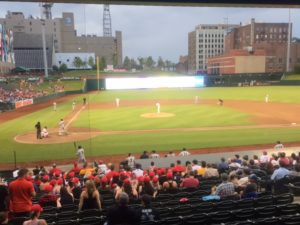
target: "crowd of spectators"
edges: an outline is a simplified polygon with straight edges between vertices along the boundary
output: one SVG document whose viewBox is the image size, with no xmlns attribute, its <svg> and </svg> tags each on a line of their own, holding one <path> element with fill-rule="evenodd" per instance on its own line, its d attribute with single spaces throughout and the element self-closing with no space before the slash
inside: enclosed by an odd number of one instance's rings
<svg viewBox="0 0 300 225">
<path fill-rule="evenodd" d="M 4 215 L 9 211 L 12 217 L 24 216 L 30 219 L 23 224 L 35 224 L 29 221 L 39 221 L 39 215 L 45 207 L 55 207 L 59 208 L 65 205 L 78 204 L 78 212 L 90 209 L 96 209 L 101 210 L 106 207 L 103 203 L 102 193 L 107 192 L 111 193 L 116 205 L 107 210 L 107 225 L 124 223 L 131 224 L 137 224 L 141 221 L 150 220 L 159 220 L 160 216 L 158 211 L 151 206 L 151 201 L 164 193 L 174 194 L 183 189 L 195 189 L 201 187 L 203 180 L 214 178 L 220 181 L 217 185 L 210 185 L 211 192 L 208 196 L 219 199 L 225 199 L 256 198 L 258 193 L 258 186 L 262 178 L 259 174 L 263 174 L 266 182 L 265 191 L 272 191 L 272 184 L 288 176 L 300 177 L 300 155 L 292 154 L 288 158 L 283 151 L 269 156 L 267 152 L 263 152 L 260 156 L 249 157 L 245 155 L 241 157 L 237 154 L 229 159 L 222 158 L 218 165 L 196 160 L 182 162 L 178 160 L 166 168 L 157 168 L 153 161 L 148 168 L 142 168 L 140 164 L 133 164 L 127 160 L 121 163 L 118 168 L 112 164 L 101 161 L 90 163 L 84 163 L 81 167 L 75 162 L 72 169 L 63 172 L 55 163 L 50 170 L 38 166 L 31 171 L 24 169 L 17 170 L 19 176 L 8 184 L 1 180 L 0 195 L 1 224 L 6 224 L 7 220 Z M 140 209 L 134 209 L 130 207 L 130 203 L 142 202 Z M 158 153 L 152 152 L 152 158 L 157 157 Z M 39 224 L 46 224 L 46 221 L 42 220 Z M 33 197 L 38 205 L 32 203 Z M 144 152 L 141 158 L 148 154 Z M 183 199 L 184 201 L 188 201 L 187 197 Z M 130 153 L 128 157 L 133 157 Z"/>
</svg>

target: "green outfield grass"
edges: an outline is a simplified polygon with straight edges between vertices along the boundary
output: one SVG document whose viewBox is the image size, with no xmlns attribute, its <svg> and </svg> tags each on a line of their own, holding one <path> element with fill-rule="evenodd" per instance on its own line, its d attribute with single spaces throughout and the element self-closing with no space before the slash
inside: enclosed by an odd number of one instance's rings
<svg viewBox="0 0 300 225">
<path fill-rule="evenodd" d="M 278 140 L 285 142 L 300 140 L 300 128 L 263 129 L 249 129 L 218 131 L 199 131 L 148 133 L 116 135 L 104 135 L 76 143 L 85 146 L 87 156 L 95 156 L 117 154 L 125 154 L 129 152 L 141 152 L 145 150 L 170 150 L 181 149 L 182 147 L 193 148 L 232 146 L 273 143 Z M 162 111 L 176 113 L 175 117 L 155 119 L 156 120 L 140 118 L 140 114 L 144 113 L 155 112 L 155 107 L 127 107 L 116 109 L 98 109 L 84 110 L 72 125 L 79 127 L 96 128 L 107 131 L 112 130 L 127 130 L 189 127 L 243 125 L 253 124 L 248 114 L 224 107 L 204 105 L 199 107 L 192 104 L 190 105 L 178 105 L 162 106 Z M 66 102 L 58 104 L 58 112 L 53 112 L 51 104 L 47 108 L 8 122 L 1 124 L 0 129 L 0 141 L 1 145 L 0 158 L 0 163 L 13 162 L 13 151 L 17 151 L 17 162 L 30 162 L 44 160 L 75 158 L 75 152 L 73 143 L 42 145 L 22 144 L 14 142 L 14 137 L 18 134 L 34 131 L 34 126 L 37 121 L 49 127 L 55 127 L 60 119 L 68 115 L 71 110 L 71 100 Z M 280 102 L 300 103 L 300 88 L 295 86 L 285 87 L 278 87 L 219 88 L 187 89 L 170 89 L 123 91 L 110 91 L 81 95 L 76 98 L 77 102 L 81 104 L 84 95 L 91 104 L 99 102 L 111 102 L 118 96 L 121 100 L 150 99 L 191 99 L 191 103 L 196 94 L 202 99 L 216 99 L 221 98 L 225 100 L 229 99 L 240 100 L 263 101 L 265 95 L 269 94 L 271 101 Z"/>
</svg>

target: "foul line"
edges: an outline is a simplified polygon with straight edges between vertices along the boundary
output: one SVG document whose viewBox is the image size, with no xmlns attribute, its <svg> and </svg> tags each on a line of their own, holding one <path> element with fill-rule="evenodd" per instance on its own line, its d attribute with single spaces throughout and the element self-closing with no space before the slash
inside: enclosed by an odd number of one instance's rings
<svg viewBox="0 0 300 225">
<path fill-rule="evenodd" d="M 75 116 L 71 117 L 71 118 L 67 123 L 65 127 L 65 128 L 69 128 L 68 127 L 79 115 L 83 109 L 85 109 L 86 106 L 82 106 L 80 110 L 73 115 Z"/>
</svg>

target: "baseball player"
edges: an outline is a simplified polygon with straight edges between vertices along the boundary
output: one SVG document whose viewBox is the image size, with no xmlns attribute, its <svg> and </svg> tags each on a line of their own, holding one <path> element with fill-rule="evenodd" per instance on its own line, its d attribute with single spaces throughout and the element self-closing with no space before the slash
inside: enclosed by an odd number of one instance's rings
<svg viewBox="0 0 300 225">
<path fill-rule="evenodd" d="M 197 104 L 198 104 L 199 98 L 200 97 L 196 96 L 195 97 L 194 103 Z"/>
<path fill-rule="evenodd" d="M 86 160 L 83 147 L 82 146 L 78 146 L 77 153 L 76 154 L 78 158 L 78 162 L 80 162 L 85 163 L 86 161 Z"/>
<path fill-rule="evenodd" d="M 160 111 L 160 103 L 156 103 L 157 112 L 159 115 Z"/>
<path fill-rule="evenodd" d="M 40 122 L 37 122 L 36 126 L 35 124 L 36 131 L 36 135 L 37 139 L 42 139 L 41 134 L 41 126 Z"/>
<path fill-rule="evenodd" d="M 72 103 L 72 111 L 76 110 L 75 109 L 76 104 L 74 100 Z"/>
<path fill-rule="evenodd" d="M 47 126 L 45 126 L 42 130 L 41 134 L 42 138 L 46 138 L 49 137 L 49 134 L 47 130 Z"/>
<path fill-rule="evenodd" d="M 55 102 L 53 102 L 53 110 L 56 111 L 57 109 L 57 103 Z"/>
<path fill-rule="evenodd" d="M 116 107 L 119 107 L 120 101 L 120 99 L 118 98 L 115 99 Z"/>
<path fill-rule="evenodd" d="M 265 97 L 265 102 L 268 103 L 269 101 L 269 97 L 268 93 Z"/>
<path fill-rule="evenodd" d="M 65 120 L 61 119 L 58 125 L 59 125 L 59 134 L 60 136 L 65 134 L 66 133 L 65 130 L 65 126 L 64 121 Z"/>
</svg>

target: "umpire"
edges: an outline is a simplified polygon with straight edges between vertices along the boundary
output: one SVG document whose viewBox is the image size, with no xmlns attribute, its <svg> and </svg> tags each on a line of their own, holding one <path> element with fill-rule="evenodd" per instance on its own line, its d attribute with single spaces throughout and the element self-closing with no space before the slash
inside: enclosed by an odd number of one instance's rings
<svg viewBox="0 0 300 225">
<path fill-rule="evenodd" d="M 36 126 L 35 124 L 36 131 L 36 135 L 37 139 L 42 139 L 41 134 L 41 126 L 40 122 L 37 122 Z"/>
</svg>

